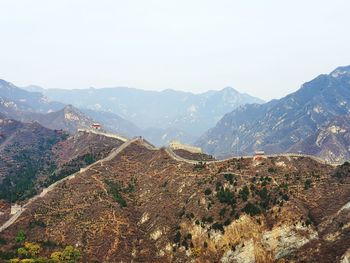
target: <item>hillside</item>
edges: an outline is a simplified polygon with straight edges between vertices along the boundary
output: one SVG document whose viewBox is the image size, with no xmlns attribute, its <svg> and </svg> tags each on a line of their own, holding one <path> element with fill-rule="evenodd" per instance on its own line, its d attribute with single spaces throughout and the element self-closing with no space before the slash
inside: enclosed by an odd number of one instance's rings
<svg viewBox="0 0 350 263">
<path fill-rule="evenodd" d="M 35 193 L 35 180 L 49 170 L 51 166 L 54 162 L 51 150 L 55 144 L 65 138 L 66 134 L 58 131 L 54 131 L 43 127 L 37 123 L 23 123 L 9 119 L 0 119 L 0 199 L 12 200 L 25 199 Z"/>
<path fill-rule="evenodd" d="M 73 245 L 82 253 L 82 262 L 263 262 L 339 262 L 350 246 L 349 224 L 350 216 L 349 204 L 350 198 L 349 163 L 336 168 L 302 157 L 278 157 L 259 160 L 248 159 L 232 159 L 227 161 L 202 164 L 195 164 L 177 161 L 171 158 L 165 149 L 155 149 L 140 139 L 125 144 L 117 151 L 59 185 L 27 206 L 16 222 L 0 233 L 2 249 L 9 253 L 19 245 L 13 242 L 21 229 L 27 241 L 39 243 L 42 247 L 44 255 L 68 245 Z"/>
<path fill-rule="evenodd" d="M 12 119 L 0 119 L 0 200 L 13 201 L 28 199 L 44 186 L 46 186 L 64 177 L 97 160 L 106 156 L 114 147 L 118 147 L 122 142 L 118 140 L 100 135 L 85 133 L 78 133 L 70 137 L 64 132 L 45 128 L 36 122 L 32 123 L 21 123 Z"/>
<path fill-rule="evenodd" d="M 336 162 L 350 159 L 349 131 L 348 127 L 350 108 L 350 67 L 339 67 L 328 75 L 321 75 L 311 81 L 306 83 L 297 91 L 279 100 L 274 100 L 261 105 L 253 104 L 243 106 L 227 114 L 211 129 L 196 142 L 208 153 L 220 156 L 239 154 L 243 155 L 250 154 L 257 150 L 263 150 L 268 153 L 276 153 L 296 151 L 320 156 L 329 161 Z"/>
</svg>

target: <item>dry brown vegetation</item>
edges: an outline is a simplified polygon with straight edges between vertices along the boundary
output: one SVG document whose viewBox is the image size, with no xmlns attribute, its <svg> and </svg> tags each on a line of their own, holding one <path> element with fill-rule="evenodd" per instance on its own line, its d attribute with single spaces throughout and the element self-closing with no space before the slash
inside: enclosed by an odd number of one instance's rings
<svg viewBox="0 0 350 263">
<path fill-rule="evenodd" d="M 54 190 L 32 204 L 13 225 L 0 234 L 1 238 L 6 241 L 1 248 L 10 251 L 15 245 L 13 241 L 18 230 L 24 230 L 29 241 L 42 244 L 48 254 L 58 247 L 63 247 L 68 244 L 74 244 L 82 252 L 82 262 L 222 262 L 235 262 L 242 256 L 246 262 L 271 262 L 282 260 L 293 262 L 336 262 L 350 246 L 349 224 L 350 212 L 346 209 L 340 210 L 350 199 L 349 173 L 346 166 L 337 169 L 306 158 L 290 158 L 284 157 L 270 158 L 257 161 L 250 159 L 232 160 L 219 163 L 195 165 L 173 160 L 164 149 L 154 150 L 144 147 L 141 142 L 135 142 L 110 161 L 98 163 L 69 181 L 62 183 Z"/>
</svg>

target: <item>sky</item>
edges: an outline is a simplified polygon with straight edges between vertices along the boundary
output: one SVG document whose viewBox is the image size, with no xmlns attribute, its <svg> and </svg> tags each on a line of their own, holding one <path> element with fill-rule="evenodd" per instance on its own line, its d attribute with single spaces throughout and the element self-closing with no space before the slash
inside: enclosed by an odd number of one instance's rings
<svg viewBox="0 0 350 263">
<path fill-rule="evenodd" d="M 229 86 L 233 87 L 239 91 L 267 100 L 284 96 L 298 89 L 303 83 L 312 79 L 322 73 L 328 73 L 338 66 L 350 64 L 350 36 L 349 32 L 350 20 L 350 1 L 345 0 L 211 0 L 51 0 L 0 0 L 0 77 L 19 86 L 34 84 L 47 88 L 77 88 L 126 86 L 151 90 L 175 89 L 198 93 L 210 90 L 217 90 Z"/>
</svg>

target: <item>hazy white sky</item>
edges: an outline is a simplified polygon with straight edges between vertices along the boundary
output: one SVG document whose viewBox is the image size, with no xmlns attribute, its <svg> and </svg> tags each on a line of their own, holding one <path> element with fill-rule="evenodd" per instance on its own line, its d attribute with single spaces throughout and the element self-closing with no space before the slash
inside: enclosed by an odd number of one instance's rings
<svg viewBox="0 0 350 263">
<path fill-rule="evenodd" d="M 350 64 L 350 0 L 192 0 L 16 0 L 0 0 L 0 77 L 21 86 L 32 84 L 36 84 L 46 88 L 78 88 L 116 86 L 127 86 L 145 89 L 159 90 L 169 88 L 197 92 L 231 86 L 240 91 L 266 99 L 277 98 L 298 89 L 301 84 L 321 73 L 328 73 L 337 66 Z"/>
</svg>

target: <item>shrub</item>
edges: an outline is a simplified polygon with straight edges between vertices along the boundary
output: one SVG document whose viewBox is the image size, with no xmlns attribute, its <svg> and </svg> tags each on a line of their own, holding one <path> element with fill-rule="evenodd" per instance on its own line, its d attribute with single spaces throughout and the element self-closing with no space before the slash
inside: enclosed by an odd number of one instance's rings
<svg viewBox="0 0 350 263">
<path fill-rule="evenodd" d="M 219 213 L 220 217 L 223 217 L 224 216 L 226 212 L 226 208 L 225 207 L 221 209 Z"/>
<path fill-rule="evenodd" d="M 261 199 L 266 199 L 268 196 L 268 192 L 266 187 L 265 187 L 257 193 L 259 194 L 259 195 Z"/>
<path fill-rule="evenodd" d="M 213 191 L 209 188 L 207 188 L 204 193 L 206 194 L 204 195 L 210 195 L 212 192 Z"/>
<path fill-rule="evenodd" d="M 227 226 L 231 224 L 231 219 L 227 219 L 226 221 L 225 219 L 224 226 Z"/>
<path fill-rule="evenodd" d="M 7 243 L 5 239 L 1 237 L 0 238 L 0 245 L 5 245 Z"/>
<path fill-rule="evenodd" d="M 283 200 L 288 201 L 289 200 L 289 196 L 287 194 L 283 194 L 282 197 Z"/>
<path fill-rule="evenodd" d="M 195 171 L 199 171 L 203 170 L 206 166 L 206 165 L 205 161 L 204 163 L 201 161 L 200 161 L 194 165 L 194 169 Z"/>
<path fill-rule="evenodd" d="M 225 174 L 224 177 L 231 185 L 234 183 L 234 175 L 232 174 Z"/>
<path fill-rule="evenodd" d="M 260 208 L 249 202 L 248 202 L 244 208 L 243 207 L 242 211 L 252 216 L 254 216 L 260 214 L 261 212 Z"/>
<path fill-rule="evenodd" d="M 15 240 L 17 241 L 15 242 L 21 243 L 25 241 L 26 240 L 26 236 L 24 231 L 22 230 L 20 230 L 17 234 Z"/>
<path fill-rule="evenodd" d="M 220 230 L 223 234 L 224 232 L 224 228 L 222 224 L 218 222 L 217 222 L 212 225 L 212 229 L 216 230 Z"/>
<path fill-rule="evenodd" d="M 244 201 L 246 201 L 248 200 L 249 193 L 249 190 L 247 186 L 244 186 L 242 190 L 241 189 L 239 193 L 241 197 Z"/>
<path fill-rule="evenodd" d="M 127 205 L 125 200 L 122 196 L 120 191 L 122 190 L 122 187 L 120 183 L 115 183 L 108 181 L 106 181 L 106 183 L 109 187 L 108 192 L 113 196 L 114 200 L 118 202 L 121 207 L 126 207 Z"/>
<path fill-rule="evenodd" d="M 72 246 L 68 246 L 61 252 L 55 252 L 51 254 L 51 258 L 53 261 L 54 262 L 66 262 L 73 263 L 78 262 L 81 257 L 81 255 L 80 251 L 76 249 Z"/>
<path fill-rule="evenodd" d="M 213 222 L 213 218 L 210 216 L 206 216 L 208 217 L 204 216 L 202 219 L 202 222 L 205 223 L 212 223 Z"/>
<path fill-rule="evenodd" d="M 313 182 L 309 179 L 307 179 L 304 184 L 304 189 L 306 190 L 310 188 L 312 183 Z"/>
<path fill-rule="evenodd" d="M 187 251 L 189 247 L 187 241 L 183 240 L 181 244 L 181 245 L 185 247 L 185 248 Z"/>
<path fill-rule="evenodd" d="M 278 170 L 277 169 L 273 167 L 269 167 L 268 170 L 269 173 L 274 173 Z"/>
<path fill-rule="evenodd" d="M 223 187 L 222 186 L 221 182 L 216 182 L 216 191 L 221 191 L 219 190 Z"/>
<path fill-rule="evenodd" d="M 173 239 L 174 243 L 175 243 L 179 244 L 181 239 L 181 233 L 178 231 L 175 235 Z"/>
<path fill-rule="evenodd" d="M 95 162 L 96 161 L 93 155 L 94 154 L 88 153 L 84 155 L 83 158 L 84 162 L 88 165 L 89 165 Z"/>
<path fill-rule="evenodd" d="M 217 197 L 221 203 L 231 204 L 235 204 L 236 202 L 234 195 L 230 190 L 221 188 L 220 189 L 217 193 Z"/>
</svg>

